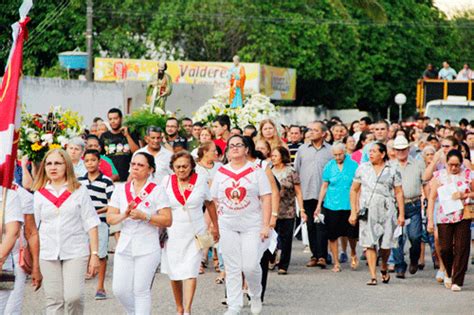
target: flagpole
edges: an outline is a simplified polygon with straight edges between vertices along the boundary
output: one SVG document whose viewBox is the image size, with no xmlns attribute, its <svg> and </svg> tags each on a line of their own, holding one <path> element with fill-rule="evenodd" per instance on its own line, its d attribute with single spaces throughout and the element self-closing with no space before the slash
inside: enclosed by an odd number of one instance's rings
<svg viewBox="0 0 474 315">
<path fill-rule="evenodd" d="M 2 202 L 0 210 L 0 223 L 1 221 L 0 230 L 0 242 L 1 244 L 3 240 L 4 222 L 4 215 L 6 208 L 7 194 L 8 190 L 6 187 L 2 187 Z"/>
</svg>

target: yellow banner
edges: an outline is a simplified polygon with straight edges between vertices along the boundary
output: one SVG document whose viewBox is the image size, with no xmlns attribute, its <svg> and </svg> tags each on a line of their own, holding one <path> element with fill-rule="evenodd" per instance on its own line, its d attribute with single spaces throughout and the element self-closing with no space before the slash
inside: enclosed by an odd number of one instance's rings
<svg viewBox="0 0 474 315">
<path fill-rule="evenodd" d="M 292 69 L 272 67 L 253 63 L 241 63 L 245 69 L 246 75 L 245 90 L 250 91 L 261 92 L 277 100 L 294 100 L 296 92 L 296 71 Z M 229 62 L 205 62 L 183 61 L 167 61 L 167 73 L 171 76 L 173 83 L 204 84 L 210 84 L 215 86 L 216 90 L 225 89 L 229 87 L 229 79 L 227 73 L 233 64 Z M 152 81 L 158 70 L 158 61 L 130 59 L 95 58 L 95 68 L 94 75 L 96 81 L 116 81 L 129 80 Z"/>
<path fill-rule="evenodd" d="M 295 100 L 296 96 L 296 70 L 289 68 L 281 68 L 264 65 L 262 65 L 261 72 L 261 82 L 260 91 L 264 94 L 268 96 L 272 99 L 279 100 Z"/>
</svg>

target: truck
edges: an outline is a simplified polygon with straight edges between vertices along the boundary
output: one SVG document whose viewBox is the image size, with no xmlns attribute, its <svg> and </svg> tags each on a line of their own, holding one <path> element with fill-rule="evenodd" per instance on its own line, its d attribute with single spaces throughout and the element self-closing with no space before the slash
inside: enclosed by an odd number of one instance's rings
<svg viewBox="0 0 474 315">
<path fill-rule="evenodd" d="M 457 122 L 462 118 L 469 120 L 474 120 L 473 80 L 464 81 L 456 80 L 451 81 L 445 80 L 428 80 L 420 79 L 417 83 L 417 93 L 416 102 L 417 110 L 420 115 L 427 116 L 431 118 L 439 118 L 442 122 L 448 119 L 453 122 Z"/>
</svg>

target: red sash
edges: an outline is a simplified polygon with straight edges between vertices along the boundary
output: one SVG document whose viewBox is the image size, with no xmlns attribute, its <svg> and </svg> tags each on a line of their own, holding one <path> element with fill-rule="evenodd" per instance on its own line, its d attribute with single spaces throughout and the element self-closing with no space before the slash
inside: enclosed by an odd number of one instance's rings
<svg viewBox="0 0 474 315">
<path fill-rule="evenodd" d="M 184 190 L 184 197 L 181 193 L 178 186 L 178 179 L 176 175 L 176 174 L 171 175 L 171 179 L 172 189 L 175 197 L 178 201 L 178 202 L 184 206 L 189 197 L 193 190 L 198 177 L 196 173 L 192 173 L 189 183 L 188 188 Z"/>
<path fill-rule="evenodd" d="M 47 199 L 52 203 L 58 208 L 68 199 L 71 194 L 71 192 L 67 190 L 65 191 L 58 197 L 55 196 L 45 188 L 43 188 L 37 191 L 40 193 Z"/>
<path fill-rule="evenodd" d="M 242 178 L 251 173 L 255 170 L 253 167 L 250 167 L 243 171 L 237 174 L 229 170 L 222 166 L 217 170 L 220 172 L 230 177 L 236 181 L 236 182 L 240 180 Z"/>
<path fill-rule="evenodd" d="M 125 190 L 127 202 L 130 203 L 133 201 L 137 204 L 135 205 L 138 206 L 143 200 L 145 198 L 150 194 L 157 185 L 154 183 L 150 182 L 133 200 L 133 198 L 131 191 L 131 182 L 127 182 L 125 186 Z"/>
</svg>

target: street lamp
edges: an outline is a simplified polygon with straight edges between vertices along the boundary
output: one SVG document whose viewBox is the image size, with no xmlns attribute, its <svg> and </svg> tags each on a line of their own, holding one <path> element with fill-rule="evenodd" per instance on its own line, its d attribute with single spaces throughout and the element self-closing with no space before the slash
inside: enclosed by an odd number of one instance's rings
<svg viewBox="0 0 474 315">
<path fill-rule="evenodd" d="M 399 106 L 399 121 L 402 121 L 402 107 L 406 102 L 406 95 L 402 93 L 400 93 L 396 95 L 394 99 L 395 103 Z"/>
</svg>

